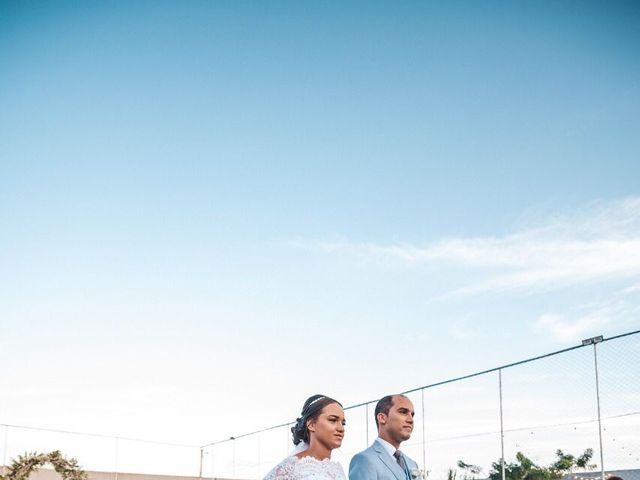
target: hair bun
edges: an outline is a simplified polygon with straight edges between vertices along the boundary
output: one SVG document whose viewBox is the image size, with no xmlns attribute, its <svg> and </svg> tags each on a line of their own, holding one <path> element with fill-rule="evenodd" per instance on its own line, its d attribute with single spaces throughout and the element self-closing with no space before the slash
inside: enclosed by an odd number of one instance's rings
<svg viewBox="0 0 640 480">
<path fill-rule="evenodd" d="M 304 417 L 298 417 L 294 425 L 291 429 L 293 437 L 293 441 L 294 445 L 298 445 L 301 441 L 305 440 L 306 428 L 306 423 Z"/>
</svg>

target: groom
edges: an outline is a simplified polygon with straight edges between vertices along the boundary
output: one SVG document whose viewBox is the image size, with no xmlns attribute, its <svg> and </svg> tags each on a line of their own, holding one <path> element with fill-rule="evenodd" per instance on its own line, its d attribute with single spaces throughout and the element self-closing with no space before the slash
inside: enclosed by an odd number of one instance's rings
<svg viewBox="0 0 640 480">
<path fill-rule="evenodd" d="M 354 456 L 351 461 L 349 469 L 349 480 L 412 480 L 414 476 L 419 474 L 417 463 L 399 451 L 400 444 L 410 438 L 413 428 L 414 407 L 411 401 L 403 395 L 389 395 L 381 399 L 377 404 L 375 410 L 375 419 L 378 430 L 378 437 L 370 447 Z"/>
</svg>

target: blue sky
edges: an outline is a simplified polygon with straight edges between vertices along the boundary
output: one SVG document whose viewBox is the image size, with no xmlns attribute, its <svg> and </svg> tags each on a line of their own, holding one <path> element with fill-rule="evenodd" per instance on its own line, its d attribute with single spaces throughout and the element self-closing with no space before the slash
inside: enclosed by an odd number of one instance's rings
<svg viewBox="0 0 640 480">
<path fill-rule="evenodd" d="M 576 344 L 583 337 L 637 330 L 640 303 L 639 78 L 640 9 L 634 2 L 402 2 L 280 2 L 3 3 L 0 7 L 0 250 L 1 362 L 13 366 L 0 374 L 0 383 L 12 385 L 11 394 L 0 396 L 2 422 L 201 443 L 291 419 L 306 396 L 321 390 L 350 403 Z"/>
</svg>

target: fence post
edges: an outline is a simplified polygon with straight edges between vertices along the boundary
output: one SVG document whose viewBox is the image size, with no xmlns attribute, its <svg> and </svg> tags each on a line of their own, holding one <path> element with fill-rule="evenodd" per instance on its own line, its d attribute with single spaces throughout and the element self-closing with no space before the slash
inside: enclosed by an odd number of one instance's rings
<svg viewBox="0 0 640 480">
<path fill-rule="evenodd" d="M 424 387 L 421 391 L 421 407 L 422 429 L 422 462 L 424 474 L 426 475 L 427 468 L 426 465 L 426 441 L 425 418 L 425 412 L 424 391 Z"/>
<path fill-rule="evenodd" d="M 368 402 L 365 406 L 365 447 L 366 449 L 369 445 L 369 429 L 368 424 L 369 426 L 368 418 L 369 420 L 369 406 Z"/>
<path fill-rule="evenodd" d="M 501 476 L 502 480 L 505 480 L 506 474 L 505 470 L 504 447 L 504 437 L 503 414 L 503 402 L 502 379 L 502 369 L 498 369 L 499 379 L 499 394 L 500 416 L 500 427 L 501 449 Z"/>
<path fill-rule="evenodd" d="M 283 457 L 284 458 L 286 458 L 288 456 L 289 448 L 289 437 L 288 433 L 289 429 L 289 425 L 288 423 L 285 427 L 285 453 Z"/>
<path fill-rule="evenodd" d="M 115 436 L 115 448 L 114 469 L 114 480 L 118 480 L 118 466 L 119 446 L 119 438 Z"/>
<path fill-rule="evenodd" d="M 5 429 L 4 436 L 3 459 L 2 467 L 6 467 L 7 466 L 7 462 L 8 442 L 8 433 L 9 427 L 8 425 L 4 425 Z"/>
<path fill-rule="evenodd" d="M 257 437 L 257 444 L 258 442 L 257 449 L 257 457 L 258 457 L 257 461 L 258 467 L 258 473 L 257 477 L 259 478 L 260 477 L 261 469 L 261 434 L 262 433 L 258 432 Z"/>
<path fill-rule="evenodd" d="M 599 432 L 600 459 L 601 465 L 601 480 L 604 480 L 605 476 L 603 447 L 602 432 L 601 411 L 600 404 L 599 381 L 598 365 L 597 354 L 597 343 L 599 342 L 594 341 L 593 344 L 594 360 L 595 374 L 596 388 L 597 408 L 597 412 Z"/>
<path fill-rule="evenodd" d="M 215 475 L 215 445 L 211 445 L 211 475 L 213 480 L 215 480 L 216 476 Z"/>
<path fill-rule="evenodd" d="M 232 477 L 235 478 L 236 478 L 236 441 L 234 437 L 232 440 L 233 454 L 232 473 Z"/>
</svg>

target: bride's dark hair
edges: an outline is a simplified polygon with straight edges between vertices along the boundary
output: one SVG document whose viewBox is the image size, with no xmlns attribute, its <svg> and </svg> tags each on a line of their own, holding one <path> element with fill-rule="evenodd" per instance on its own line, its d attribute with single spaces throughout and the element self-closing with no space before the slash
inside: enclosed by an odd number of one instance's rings
<svg viewBox="0 0 640 480">
<path fill-rule="evenodd" d="M 342 407 L 342 405 L 336 400 L 321 394 L 317 394 L 308 398 L 304 403 L 300 417 L 297 418 L 295 423 L 291 430 L 293 437 L 293 441 L 294 445 L 298 445 L 302 440 L 309 444 L 309 433 L 307 423 L 310 420 L 316 420 L 319 416 L 323 408 L 330 404 L 335 403 Z"/>
</svg>

